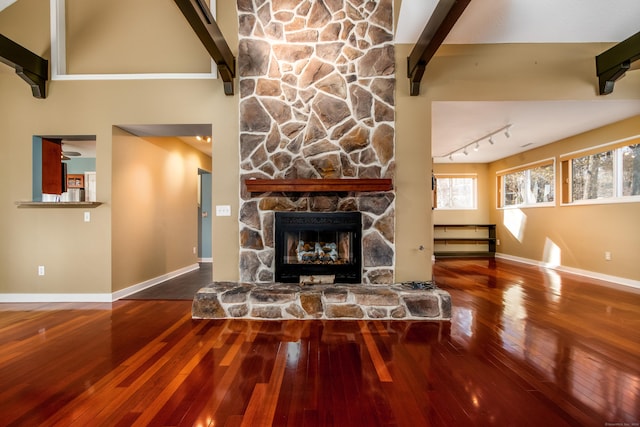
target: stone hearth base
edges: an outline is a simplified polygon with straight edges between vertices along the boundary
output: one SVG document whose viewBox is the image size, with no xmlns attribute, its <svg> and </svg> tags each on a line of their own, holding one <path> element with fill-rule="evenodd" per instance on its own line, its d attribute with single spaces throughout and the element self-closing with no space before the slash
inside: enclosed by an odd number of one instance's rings
<svg viewBox="0 0 640 427">
<path fill-rule="evenodd" d="M 448 293 L 440 289 L 415 289 L 407 284 L 385 285 L 359 285 L 355 284 L 305 285 L 274 283 L 270 284 L 256 284 L 229 282 L 215 282 L 198 291 L 192 304 L 192 317 L 198 319 L 236 318 L 265 320 L 288 319 L 359 319 L 414 320 L 451 320 L 451 299 Z"/>
</svg>

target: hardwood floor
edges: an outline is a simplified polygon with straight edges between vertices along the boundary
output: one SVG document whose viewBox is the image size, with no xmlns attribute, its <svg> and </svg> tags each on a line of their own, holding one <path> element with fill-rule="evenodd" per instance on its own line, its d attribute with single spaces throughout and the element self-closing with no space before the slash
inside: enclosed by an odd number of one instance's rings
<svg viewBox="0 0 640 427">
<path fill-rule="evenodd" d="M 640 420 L 640 294 L 596 285 L 596 281 L 503 261 L 483 260 L 438 260 L 434 266 L 435 283 L 453 295 L 453 322 L 359 321 L 279 321 L 191 320 L 189 300 L 122 300 L 112 304 L 0 304 L 0 426 L 270 426 L 576 426 L 637 425 Z"/>
</svg>

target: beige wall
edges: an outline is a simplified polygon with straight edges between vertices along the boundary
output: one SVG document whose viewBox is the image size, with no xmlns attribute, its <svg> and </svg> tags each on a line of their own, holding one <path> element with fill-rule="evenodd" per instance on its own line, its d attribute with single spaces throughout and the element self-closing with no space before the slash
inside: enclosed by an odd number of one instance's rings
<svg viewBox="0 0 640 427">
<path fill-rule="evenodd" d="M 112 178 L 112 291 L 116 291 L 197 263 L 197 255 L 193 250 L 197 248 L 198 236 L 198 169 L 211 170 L 211 158 L 176 138 L 140 138 L 129 134 L 115 127 L 112 142 L 112 164 L 115 171 Z"/>
<path fill-rule="evenodd" d="M 420 95 L 416 97 L 408 97 L 408 80 L 402 77 L 406 68 L 406 59 L 412 46 L 397 46 L 396 62 L 398 67 L 396 142 L 397 170 L 396 186 L 398 190 L 397 221 L 397 280 L 414 280 L 419 277 L 430 278 L 430 262 L 433 231 L 430 211 L 431 135 L 431 102 L 436 101 L 562 100 L 594 100 L 605 99 L 597 95 L 597 82 L 594 65 L 594 57 L 612 45 L 599 44 L 487 45 L 474 46 L 464 45 L 443 45 L 427 67 L 422 81 Z M 640 95 L 640 74 L 628 73 L 625 78 L 616 83 L 616 89 L 606 99 L 638 99 Z M 423 242 L 431 251 L 422 253 L 417 249 Z M 477 215 L 487 220 L 487 211 L 478 209 Z M 472 219 L 468 214 L 460 212 L 457 219 Z M 440 213 L 435 213 L 438 222 L 443 219 Z M 493 215 L 489 214 L 489 221 L 495 221 Z"/>
<path fill-rule="evenodd" d="M 238 93 L 237 79 L 234 80 L 236 96 L 223 98 L 224 104 L 215 106 L 224 116 L 218 125 L 214 125 L 213 131 L 214 141 L 213 150 L 212 187 L 213 191 L 212 202 L 214 212 L 216 205 L 231 205 L 231 216 L 212 216 L 212 227 L 213 237 L 212 242 L 213 276 L 215 280 L 225 280 L 234 281 L 239 279 L 239 273 L 238 269 L 240 248 L 239 237 L 239 220 L 240 169 L 239 140 Z M 234 0 L 217 0 L 217 20 L 226 39 L 233 52 L 237 57 L 238 36 L 238 29 L 236 9 L 236 4 Z M 222 94 L 222 86 L 215 88 Z"/>
<path fill-rule="evenodd" d="M 396 45 L 396 142 L 395 146 L 396 160 L 396 173 L 394 185 L 396 189 L 396 273 L 395 278 L 397 282 L 424 280 L 431 280 L 431 259 L 433 240 L 431 213 L 431 140 L 430 136 L 431 122 L 431 100 L 423 95 L 416 97 L 409 96 L 409 85 L 406 77 L 406 59 L 410 52 L 411 45 Z"/>
<path fill-rule="evenodd" d="M 426 241 L 430 248 L 433 234 L 429 211 L 431 201 L 424 199 L 430 192 L 431 106 L 432 101 L 565 100 L 640 99 L 640 73 L 632 72 L 617 82 L 613 94 L 603 97 L 597 95 L 597 80 L 594 63 L 594 57 L 608 48 L 612 44 L 597 43 L 593 44 L 491 45 L 443 45 L 426 69 L 419 97 L 406 97 L 408 80 L 398 77 L 397 136 L 396 153 L 397 157 L 398 219 L 397 232 L 398 262 L 397 279 L 402 280 L 414 278 L 430 267 L 416 248 L 418 242 Z M 629 209 L 637 212 L 635 207 L 623 208 L 619 205 L 602 207 L 602 214 L 572 216 L 571 211 L 576 207 L 564 208 L 561 221 L 572 226 L 565 235 L 562 227 L 555 228 L 561 236 L 553 235 L 554 239 L 564 243 L 563 259 L 571 266 L 600 273 L 638 279 L 639 271 L 628 257 L 637 252 L 637 246 L 616 246 L 613 253 L 624 252 L 614 266 L 613 261 L 603 265 L 603 247 L 581 256 L 579 247 L 589 244 L 588 236 L 594 229 L 602 230 L 603 212 L 622 225 L 616 230 L 618 242 L 629 242 L 629 234 L 624 230 L 633 221 Z M 535 260 L 540 259 L 541 243 L 538 238 L 528 239 L 526 243 L 516 247 L 507 239 L 498 250 L 502 252 Z M 410 46 L 397 47 L 398 76 L 403 75 Z M 540 215 L 541 210 L 536 210 L 529 218 L 530 223 L 542 228 L 557 220 L 548 215 L 538 222 L 533 216 Z M 489 222 L 499 222 L 494 208 L 489 211 Z M 596 236 L 604 241 L 610 239 L 605 231 L 596 231 Z M 530 226 L 527 231 L 534 235 L 541 233 L 540 229 Z M 489 170 L 488 181 L 493 181 L 494 168 Z M 495 197 L 489 191 L 489 202 L 494 204 Z M 486 218 L 486 213 L 480 209 L 476 214 Z M 440 213 L 435 213 L 437 220 L 443 219 Z M 471 219 L 461 212 L 461 219 Z M 504 238 L 504 228 L 498 237 Z M 625 269 L 617 269 L 624 262 Z M 625 253 L 625 249 L 636 249 Z"/>
<path fill-rule="evenodd" d="M 549 251 L 551 247 L 560 253 L 562 266 L 640 281 L 640 267 L 637 262 L 640 251 L 640 203 L 597 204 L 560 206 L 560 155 L 634 136 L 640 135 L 640 115 L 629 119 L 566 139 L 489 164 L 489 190 L 491 202 L 490 211 L 491 220 L 497 224 L 497 234 L 501 242 L 498 252 L 535 261 L 550 262 Z M 496 209 L 496 172 L 547 158 L 556 158 L 556 206 L 550 207 L 511 209 Z M 521 219 L 521 226 L 515 234 L 505 225 L 512 218 Z M 611 252 L 612 259 L 608 262 L 603 255 L 605 251 Z"/>
<path fill-rule="evenodd" d="M 180 13 L 174 1 L 137 0 L 65 0 L 66 8 L 66 30 L 67 72 L 71 74 L 95 73 L 209 73 L 211 69 L 211 61 L 204 47 Z"/>
<path fill-rule="evenodd" d="M 237 150 L 237 98 L 224 96 L 221 80 L 58 81 L 48 82 L 48 97 L 43 100 L 33 98 L 29 87 L 7 66 L 0 63 L 0 146 L 4 154 L 5 165 L 0 170 L 1 187 L 0 224 L 0 293 L 111 293 L 125 284 L 112 281 L 112 234 L 115 239 L 119 232 L 111 221 L 118 217 L 116 200 L 112 200 L 112 177 L 119 173 L 112 160 L 113 124 L 157 124 L 212 123 L 214 135 L 214 153 L 219 155 L 231 150 L 232 154 L 214 164 L 218 174 L 215 186 L 217 190 L 213 204 L 237 204 L 237 160 L 232 159 Z M 91 223 L 83 222 L 83 209 L 17 209 L 14 201 L 31 200 L 31 135 L 90 134 L 97 136 L 97 196 L 102 206 L 91 210 Z M 49 57 L 48 1 L 23 0 L 12 5 L 0 14 L 0 26 L 5 34 L 42 56 Z M 237 221 L 233 223 L 232 239 L 228 237 L 229 223 L 222 225 L 214 218 L 214 243 L 227 240 L 229 246 L 237 245 Z M 179 267 L 175 257 L 165 266 L 167 273 Z M 227 200 L 224 192 L 233 180 L 233 200 Z M 119 272 L 129 281 L 138 275 L 133 271 Z M 45 277 L 37 276 L 37 265 L 46 265 Z M 237 32 L 234 18 L 231 22 L 232 33 Z M 184 19 L 176 7 L 177 19 Z"/>
</svg>

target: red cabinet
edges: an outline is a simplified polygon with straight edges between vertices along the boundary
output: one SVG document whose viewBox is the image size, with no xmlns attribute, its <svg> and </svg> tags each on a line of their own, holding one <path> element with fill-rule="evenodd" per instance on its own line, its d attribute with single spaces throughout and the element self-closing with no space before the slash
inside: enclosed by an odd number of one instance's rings
<svg viewBox="0 0 640 427">
<path fill-rule="evenodd" d="M 62 149 L 61 142 L 42 138 L 42 194 L 61 194 L 63 190 L 63 169 L 61 157 L 62 155 Z"/>
</svg>

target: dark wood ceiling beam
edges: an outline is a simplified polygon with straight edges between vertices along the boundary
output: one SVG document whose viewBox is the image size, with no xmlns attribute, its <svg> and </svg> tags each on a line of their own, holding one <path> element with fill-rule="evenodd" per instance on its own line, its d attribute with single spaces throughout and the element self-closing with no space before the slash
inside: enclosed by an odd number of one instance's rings
<svg viewBox="0 0 640 427">
<path fill-rule="evenodd" d="M 407 59 L 408 67 L 408 77 L 410 80 L 410 95 L 415 96 L 419 95 L 420 85 L 426 66 L 451 30 L 470 2 L 472 0 L 440 0 L 412 51 Z"/>
<path fill-rule="evenodd" d="M 619 43 L 601 54 L 596 56 L 596 68 L 599 81 L 599 95 L 611 94 L 614 88 L 615 81 L 622 77 L 630 68 L 632 63 L 640 58 L 640 31 L 638 33 Z"/>
<path fill-rule="evenodd" d="M 1 34 L 0 35 L 0 62 L 13 67 L 18 75 L 31 86 L 33 96 L 42 99 L 46 98 L 46 83 L 48 79 L 48 61 L 32 52 Z"/>
<path fill-rule="evenodd" d="M 203 0 L 174 0 L 193 29 L 198 37 L 217 65 L 219 73 L 223 81 L 224 91 L 226 95 L 234 95 L 233 80 L 236 74 L 235 59 L 224 37 L 210 11 Z"/>
</svg>

